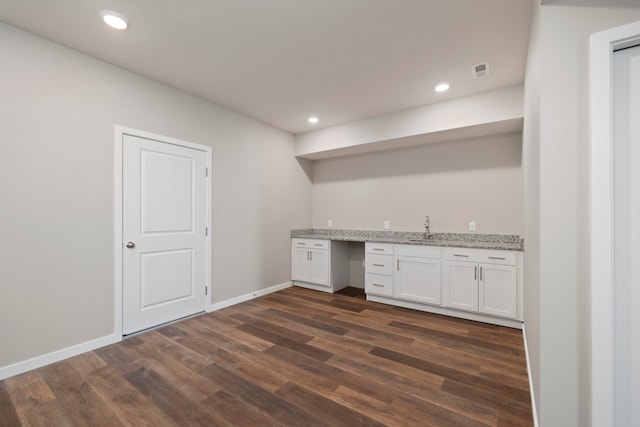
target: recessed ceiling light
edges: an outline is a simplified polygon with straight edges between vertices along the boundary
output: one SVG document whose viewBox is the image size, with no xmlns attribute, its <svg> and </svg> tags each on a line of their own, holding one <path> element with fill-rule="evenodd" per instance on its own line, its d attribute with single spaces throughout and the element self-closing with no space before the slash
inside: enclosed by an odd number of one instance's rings
<svg viewBox="0 0 640 427">
<path fill-rule="evenodd" d="M 443 92 L 447 91 L 450 87 L 451 86 L 447 83 L 443 82 L 436 85 L 434 89 L 438 92 Z"/>
<path fill-rule="evenodd" d="M 314 116 L 312 116 L 308 118 L 308 122 L 312 124 L 315 124 L 319 122 L 319 118 Z"/>
<path fill-rule="evenodd" d="M 124 30 L 128 28 L 128 23 L 125 17 L 121 14 L 117 12 L 109 10 L 101 10 L 100 14 L 104 22 L 112 28 L 120 30 Z"/>
</svg>

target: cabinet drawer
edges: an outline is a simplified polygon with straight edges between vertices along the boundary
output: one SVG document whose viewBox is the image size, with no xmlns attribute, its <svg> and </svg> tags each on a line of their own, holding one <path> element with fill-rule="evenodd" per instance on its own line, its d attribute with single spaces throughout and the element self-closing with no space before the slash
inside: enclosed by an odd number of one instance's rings
<svg viewBox="0 0 640 427">
<path fill-rule="evenodd" d="M 393 275 L 393 256 L 389 255 L 366 254 L 365 259 L 365 269 L 366 273 L 370 273 L 388 275 Z"/>
<path fill-rule="evenodd" d="M 303 239 L 295 238 L 291 240 L 294 247 L 299 247 L 311 249 L 329 249 L 329 240 L 309 239 Z"/>
<path fill-rule="evenodd" d="M 393 244 L 373 243 L 367 243 L 365 244 L 366 249 L 366 253 L 376 254 L 393 255 L 394 251 Z"/>
<path fill-rule="evenodd" d="M 393 296 L 393 276 L 389 276 L 369 273 L 366 273 L 365 278 L 365 292 L 367 293 L 376 294 L 384 296 Z"/>
<path fill-rule="evenodd" d="M 478 249 L 454 248 L 443 248 L 443 258 L 447 260 L 451 260 L 475 262 L 491 264 L 512 265 L 516 265 L 517 255 L 514 251 L 502 251 Z"/>
<path fill-rule="evenodd" d="M 516 265 L 517 261 L 517 253 L 510 251 L 482 251 L 481 257 L 477 261 L 487 264 Z"/>
<path fill-rule="evenodd" d="M 395 245 L 395 256 L 406 256 L 423 258 L 427 258 L 440 259 L 441 255 L 441 248 L 433 246 L 409 245 Z"/>
</svg>

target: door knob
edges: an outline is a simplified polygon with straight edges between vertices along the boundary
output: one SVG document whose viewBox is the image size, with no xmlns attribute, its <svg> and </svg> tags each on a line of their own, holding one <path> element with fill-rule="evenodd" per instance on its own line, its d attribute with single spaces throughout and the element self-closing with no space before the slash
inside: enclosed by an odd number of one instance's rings
<svg viewBox="0 0 640 427">
<path fill-rule="evenodd" d="M 135 243 L 130 241 L 126 244 L 127 249 L 128 248 L 133 248 L 135 247 Z"/>
</svg>

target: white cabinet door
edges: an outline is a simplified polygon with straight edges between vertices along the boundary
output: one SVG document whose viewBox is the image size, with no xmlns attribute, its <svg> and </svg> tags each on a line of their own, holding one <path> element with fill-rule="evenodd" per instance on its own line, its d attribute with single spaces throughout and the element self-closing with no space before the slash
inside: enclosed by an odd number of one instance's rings
<svg viewBox="0 0 640 427">
<path fill-rule="evenodd" d="M 329 277 L 329 271 L 330 267 L 329 262 L 329 250 L 322 250 L 310 249 L 310 276 L 308 281 L 315 284 L 326 286 L 330 286 Z"/>
<path fill-rule="evenodd" d="M 447 307 L 460 309 L 470 311 L 478 311 L 478 268 L 477 264 L 473 263 L 453 261 L 443 261 L 444 276 L 443 280 L 444 298 L 443 305 Z"/>
<path fill-rule="evenodd" d="M 310 263 L 309 259 L 310 257 L 310 253 L 308 249 L 304 248 L 294 247 L 292 251 L 292 279 L 302 281 L 309 281 L 311 276 L 310 275 Z"/>
<path fill-rule="evenodd" d="M 394 297 L 413 301 L 440 305 L 441 299 L 440 259 L 423 258 L 404 256 L 395 256 Z"/>
<path fill-rule="evenodd" d="M 504 317 L 516 318 L 517 299 L 516 284 L 516 267 L 510 266 L 487 264 L 479 264 L 479 312 Z"/>
</svg>

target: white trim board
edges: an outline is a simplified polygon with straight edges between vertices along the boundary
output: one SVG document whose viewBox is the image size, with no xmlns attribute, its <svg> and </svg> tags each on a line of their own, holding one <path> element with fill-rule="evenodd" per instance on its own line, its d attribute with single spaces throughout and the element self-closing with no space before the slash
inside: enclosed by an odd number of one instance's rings
<svg viewBox="0 0 640 427">
<path fill-rule="evenodd" d="M 407 308 L 416 310 L 426 312 L 475 321 L 518 329 L 522 329 L 523 325 L 522 321 L 515 319 L 502 318 L 483 314 L 444 307 L 408 301 L 391 297 L 379 296 L 371 294 L 367 294 L 366 299 L 369 301 Z"/>
<path fill-rule="evenodd" d="M 226 300 L 216 303 L 211 304 L 206 308 L 207 313 L 215 311 L 257 298 L 280 290 L 288 288 L 292 286 L 292 282 L 289 281 L 263 289 L 246 294 Z"/>
<path fill-rule="evenodd" d="M 526 328 L 524 323 L 522 327 L 525 354 L 529 385 L 530 390 L 531 402 L 533 417 L 534 427 L 538 427 L 539 426 L 537 413 L 537 409 L 534 390 L 533 385 L 531 374 L 531 369 L 530 360 L 527 342 L 526 335 Z"/>
<path fill-rule="evenodd" d="M 613 188 L 612 165 L 613 136 L 612 117 L 612 83 L 613 53 L 614 49 L 626 46 L 634 40 L 640 41 L 640 21 L 593 34 L 590 38 L 590 107 L 591 177 L 590 236 L 591 312 L 591 421 L 593 426 L 605 426 L 614 425 L 613 344 L 613 250 L 614 246 L 613 233 Z"/>
<path fill-rule="evenodd" d="M 0 380 L 51 364 L 80 354 L 90 351 L 121 341 L 122 337 L 112 334 L 58 350 L 20 362 L 0 368 Z"/>
<path fill-rule="evenodd" d="M 122 237 L 123 225 L 123 207 L 122 203 L 123 191 L 122 163 L 123 159 L 123 135 L 129 135 L 199 150 L 206 152 L 206 166 L 208 170 L 206 188 L 207 199 L 205 203 L 207 208 L 206 217 L 206 226 L 209 231 L 206 237 L 205 251 L 206 267 L 205 279 L 207 291 L 205 295 L 205 311 L 209 308 L 213 292 L 211 280 L 212 274 L 212 175 L 212 147 L 181 140 L 131 128 L 115 125 L 114 130 L 114 334 L 122 339 L 123 334 L 122 311 L 122 292 L 123 280 L 122 276 L 123 268 L 122 260 L 123 252 L 123 241 Z"/>
<path fill-rule="evenodd" d="M 51 364 L 62 360 L 118 342 L 122 341 L 122 334 L 113 334 L 92 340 L 59 350 L 24 361 L 0 368 L 0 380 Z M 257 298 L 292 286 L 291 281 L 276 285 L 217 303 L 207 305 L 206 313 L 215 311 Z"/>
</svg>

